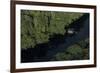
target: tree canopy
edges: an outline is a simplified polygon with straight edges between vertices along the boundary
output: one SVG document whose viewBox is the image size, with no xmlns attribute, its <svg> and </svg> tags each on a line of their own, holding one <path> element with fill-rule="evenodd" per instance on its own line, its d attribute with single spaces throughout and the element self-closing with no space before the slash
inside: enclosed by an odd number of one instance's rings
<svg viewBox="0 0 100 73">
<path fill-rule="evenodd" d="M 68 26 L 74 21 L 79 18 L 79 17 L 83 15 L 82 13 L 68 12 L 63 12 L 47 11 L 42 11 L 26 10 L 21 10 L 21 48 L 24 49 L 31 48 L 35 48 L 33 47 L 37 44 L 48 42 L 50 37 L 51 36 L 55 34 L 60 34 L 64 35 L 66 31 L 65 29 L 65 25 L 66 27 Z"/>
<path fill-rule="evenodd" d="M 64 52 L 60 52 L 55 55 L 54 58 L 53 58 L 50 60 L 55 60 L 59 61 L 64 60 L 78 60 L 89 59 L 89 40 L 87 37 L 87 39 L 79 41 L 79 42 L 75 44 L 70 46 L 67 48 L 66 49 Z"/>
</svg>

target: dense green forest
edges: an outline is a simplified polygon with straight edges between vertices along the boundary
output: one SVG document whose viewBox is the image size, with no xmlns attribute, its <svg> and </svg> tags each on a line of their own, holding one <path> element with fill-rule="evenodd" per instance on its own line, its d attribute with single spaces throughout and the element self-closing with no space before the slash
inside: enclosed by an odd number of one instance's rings
<svg viewBox="0 0 100 73">
<path fill-rule="evenodd" d="M 51 36 L 55 34 L 59 34 L 64 35 L 66 31 L 65 28 L 66 27 L 68 27 L 72 22 L 76 20 L 83 15 L 82 13 L 68 12 L 62 12 L 46 11 L 41 11 L 25 10 L 21 10 L 21 49 L 34 48 L 34 46 L 41 43 L 45 43 L 49 41 L 50 36 Z M 79 47 L 75 50 L 79 49 L 80 51 L 80 46 L 74 45 L 75 47 Z M 68 56 L 70 56 L 69 54 Z M 73 46 L 72 47 L 73 49 Z"/>
</svg>

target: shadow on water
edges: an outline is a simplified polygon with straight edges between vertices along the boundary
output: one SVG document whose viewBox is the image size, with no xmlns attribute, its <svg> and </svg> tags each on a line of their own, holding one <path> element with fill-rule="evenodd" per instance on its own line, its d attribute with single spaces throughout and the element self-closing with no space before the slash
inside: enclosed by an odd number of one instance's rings
<svg viewBox="0 0 100 73">
<path fill-rule="evenodd" d="M 48 49 L 48 43 L 42 43 L 44 44 L 39 44 L 37 45 L 33 48 L 27 48 L 27 50 L 21 50 L 21 61 L 24 62 L 32 62 L 45 60 L 42 58 L 45 57 L 46 53 Z"/>
<path fill-rule="evenodd" d="M 64 35 L 58 34 L 56 34 L 52 36 L 49 38 L 49 42 L 40 44 L 38 44 L 33 48 L 28 48 L 25 50 L 21 50 L 21 62 L 39 62 L 46 61 L 50 61 L 50 60 L 53 56 L 59 52 L 63 52 L 66 48 L 73 44 L 74 44 L 79 41 L 83 39 L 85 39 L 89 37 L 89 14 L 85 14 L 77 20 L 71 24 L 70 25 L 67 29 L 65 26 L 66 32 Z M 67 33 L 67 32 L 69 28 L 73 28 L 75 32 L 76 31 L 77 33 L 76 34 L 74 33 L 70 35 Z"/>
</svg>

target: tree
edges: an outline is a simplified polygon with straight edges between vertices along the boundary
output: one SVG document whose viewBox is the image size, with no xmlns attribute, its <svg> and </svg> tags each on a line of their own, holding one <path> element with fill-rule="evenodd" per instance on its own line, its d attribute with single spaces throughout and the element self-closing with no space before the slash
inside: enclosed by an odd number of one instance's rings
<svg viewBox="0 0 100 73">
<path fill-rule="evenodd" d="M 45 43 L 49 41 L 50 36 L 51 36 L 55 34 L 59 34 L 64 35 L 66 31 L 65 28 L 65 26 L 68 26 L 74 21 L 83 15 L 82 13 L 65 12 L 61 12 L 49 11 L 43 11 L 27 10 L 21 10 L 21 48 L 23 49 L 32 48 L 36 47 L 34 46 L 41 43 Z"/>
<path fill-rule="evenodd" d="M 75 44 L 73 45 L 68 47 L 65 52 L 60 53 L 56 54 L 54 58 L 51 60 L 59 60 L 57 61 L 66 60 L 79 60 L 83 58 L 83 51 L 81 47 L 79 45 Z"/>
<path fill-rule="evenodd" d="M 83 52 L 81 47 L 75 44 L 76 45 L 73 45 L 68 48 L 67 49 L 66 51 L 73 56 L 72 57 L 73 60 L 82 59 L 83 53 L 82 55 Z"/>
<path fill-rule="evenodd" d="M 84 60 L 89 59 L 89 38 L 84 39 L 86 40 L 81 40 L 75 44 L 72 45 L 67 48 L 66 48 L 64 52 L 60 52 L 55 55 L 51 60 L 55 60 L 59 61 L 66 60 Z"/>
</svg>

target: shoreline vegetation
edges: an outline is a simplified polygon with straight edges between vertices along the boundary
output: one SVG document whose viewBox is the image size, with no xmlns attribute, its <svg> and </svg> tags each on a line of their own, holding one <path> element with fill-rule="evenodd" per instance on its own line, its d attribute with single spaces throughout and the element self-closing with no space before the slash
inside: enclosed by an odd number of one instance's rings
<svg viewBox="0 0 100 73">
<path fill-rule="evenodd" d="M 57 46 L 61 46 L 60 45 L 65 43 L 67 37 L 72 37 L 77 34 L 79 33 L 83 26 L 84 25 L 78 24 L 85 20 L 88 15 L 88 19 L 89 19 L 89 15 L 87 13 L 83 13 L 67 12 L 63 12 L 45 11 L 41 11 L 25 10 L 21 10 L 21 62 L 25 62 L 23 63 L 30 62 L 35 62 L 50 61 L 54 61 L 71 60 L 82 60 L 89 59 L 89 37 L 86 38 L 77 42 L 76 43 L 71 45 L 66 48 L 65 49 L 63 52 L 59 52 L 55 54 L 52 56 L 50 56 L 51 53 L 52 55 L 52 51 L 55 52 L 51 49 L 57 49 Z M 50 54 L 49 52 L 50 50 L 51 52 Z M 49 53 L 49 55 L 47 54 Z"/>
</svg>

